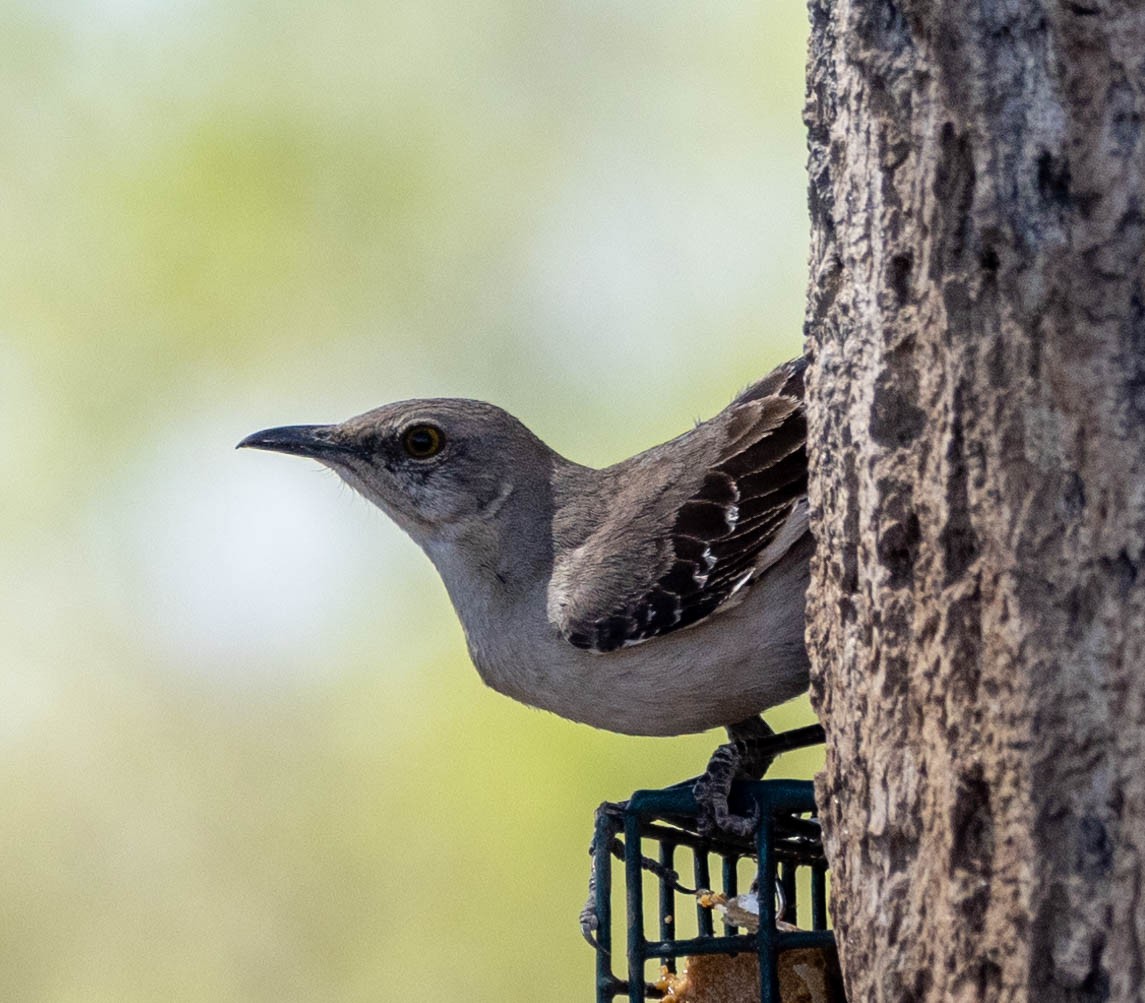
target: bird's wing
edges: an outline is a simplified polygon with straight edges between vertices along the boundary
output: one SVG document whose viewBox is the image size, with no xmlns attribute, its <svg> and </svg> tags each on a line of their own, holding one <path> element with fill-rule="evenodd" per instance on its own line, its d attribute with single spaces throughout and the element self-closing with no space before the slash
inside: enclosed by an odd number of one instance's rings
<svg viewBox="0 0 1145 1003">
<path fill-rule="evenodd" d="M 596 652 L 607 652 L 690 626 L 741 601 L 754 582 L 806 532 L 806 426 L 803 405 L 804 359 L 783 366 L 739 395 L 725 411 L 677 439 L 615 467 L 624 482 L 614 498 L 600 500 L 614 510 L 633 514 L 630 520 L 608 519 L 556 564 L 549 593 L 549 617 L 572 645 Z"/>
</svg>

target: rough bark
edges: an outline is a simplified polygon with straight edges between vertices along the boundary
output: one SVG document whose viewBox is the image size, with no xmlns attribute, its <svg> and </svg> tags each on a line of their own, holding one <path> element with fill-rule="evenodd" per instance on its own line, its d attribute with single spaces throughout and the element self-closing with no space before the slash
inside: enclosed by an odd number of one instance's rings
<svg viewBox="0 0 1145 1003">
<path fill-rule="evenodd" d="M 834 917 L 851 1001 L 1145 999 L 1145 484 L 1145 5 L 1124 0 L 945 0 L 813 0 L 808 96 L 813 247 L 807 324 L 813 527 L 818 543 L 808 604 L 815 701 L 828 733 L 828 760 L 818 786 L 833 876 Z"/>
</svg>

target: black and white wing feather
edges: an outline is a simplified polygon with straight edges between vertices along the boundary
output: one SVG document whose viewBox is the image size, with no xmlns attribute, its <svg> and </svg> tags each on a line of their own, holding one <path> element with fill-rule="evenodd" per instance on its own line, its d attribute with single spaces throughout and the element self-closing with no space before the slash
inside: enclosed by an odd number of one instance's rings
<svg viewBox="0 0 1145 1003">
<path fill-rule="evenodd" d="M 739 395 L 725 411 L 678 438 L 611 469 L 624 483 L 607 503 L 632 516 L 631 520 L 608 519 L 554 569 L 549 615 L 566 639 L 576 647 L 604 653 L 691 626 L 740 602 L 753 583 L 806 532 L 806 425 L 803 406 L 804 359 L 783 366 Z"/>
</svg>

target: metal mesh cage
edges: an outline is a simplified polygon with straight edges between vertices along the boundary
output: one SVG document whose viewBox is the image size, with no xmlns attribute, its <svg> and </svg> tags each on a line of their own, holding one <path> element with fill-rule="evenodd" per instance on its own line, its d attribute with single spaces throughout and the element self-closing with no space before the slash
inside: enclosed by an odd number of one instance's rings
<svg viewBox="0 0 1145 1003">
<path fill-rule="evenodd" d="M 605 1003 L 625 994 L 631 1002 L 664 995 L 645 975 L 646 963 L 657 960 L 673 973 L 677 957 L 750 953 L 759 957 L 760 1003 L 779 1003 L 779 953 L 798 948 L 834 949 L 834 935 L 827 927 L 827 873 L 811 782 L 792 780 L 737 782 L 732 791 L 731 807 L 742 814 L 756 806 L 759 820 L 753 841 L 725 835 L 701 836 L 697 830 L 698 808 L 689 782 L 662 790 L 637 791 L 627 803 L 602 805 L 598 810 L 592 850 L 597 936 L 597 1000 Z M 692 857 L 692 878 L 697 889 L 719 890 L 733 899 L 753 877 L 757 889 L 775 889 L 775 894 L 755 894 L 760 920 L 754 933 L 725 921 L 719 934 L 711 909 L 703 907 L 674 874 L 680 848 Z M 618 978 L 613 969 L 616 956 L 612 948 L 613 856 L 623 859 L 623 887 L 627 914 L 627 979 Z M 696 907 L 695 932 L 682 933 L 679 910 Z M 793 931 L 776 928 L 780 917 L 810 928 Z M 646 917 L 655 917 L 656 937 L 646 935 Z M 713 870 L 720 888 L 712 885 Z"/>
</svg>

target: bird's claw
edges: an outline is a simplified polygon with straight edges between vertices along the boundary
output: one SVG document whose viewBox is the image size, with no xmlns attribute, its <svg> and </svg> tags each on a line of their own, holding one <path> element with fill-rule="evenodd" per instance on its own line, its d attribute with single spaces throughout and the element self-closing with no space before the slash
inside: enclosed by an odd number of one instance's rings
<svg viewBox="0 0 1145 1003">
<path fill-rule="evenodd" d="M 589 895 L 579 915 L 579 925 L 582 936 L 589 945 L 595 950 L 602 950 L 597 937 L 599 926 L 599 919 L 596 909 L 594 875 L 590 880 Z"/>
<path fill-rule="evenodd" d="M 729 778 L 725 785 L 721 776 L 713 778 L 707 773 L 696 782 L 693 792 L 699 808 L 697 828 L 701 836 L 709 837 L 720 833 L 724 833 L 743 838 L 750 838 L 756 830 L 759 820 L 759 808 L 753 805 L 743 815 L 731 811 L 728 801 L 731 783 Z"/>
<path fill-rule="evenodd" d="M 755 717 L 728 728 L 730 741 L 718 747 L 713 754 L 704 775 L 697 780 L 693 790 L 699 809 L 698 828 L 701 835 L 710 836 L 720 832 L 743 838 L 751 838 L 760 822 L 758 806 L 753 806 L 743 815 L 731 812 L 728 801 L 733 782 L 740 777 L 755 779 L 763 775 L 771 761 L 771 756 L 764 755 L 761 750 L 766 740 L 774 734 L 761 717 Z"/>
</svg>

